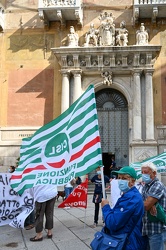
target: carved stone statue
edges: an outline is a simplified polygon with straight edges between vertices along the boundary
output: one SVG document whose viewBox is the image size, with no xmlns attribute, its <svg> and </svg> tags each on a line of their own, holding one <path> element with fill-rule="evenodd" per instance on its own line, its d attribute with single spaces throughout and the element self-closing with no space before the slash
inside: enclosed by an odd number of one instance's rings
<svg viewBox="0 0 166 250">
<path fill-rule="evenodd" d="M 68 46 L 73 47 L 74 47 L 78 46 L 78 42 L 79 38 L 78 35 L 75 31 L 74 27 L 72 26 L 70 26 L 70 32 L 67 37 L 68 42 Z"/>
<path fill-rule="evenodd" d="M 93 45 L 96 46 L 98 45 L 98 38 L 99 30 L 98 30 L 94 28 L 94 24 L 92 22 L 90 25 L 90 28 L 88 32 L 86 33 L 85 37 L 85 41 L 86 41 L 84 45 L 85 46 Z"/>
<path fill-rule="evenodd" d="M 125 21 L 122 21 L 120 24 L 120 28 L 118 29 L 116 29 L 116 45 L 119 46 L 127 46 L 128 40 L 128 30 L 126 29 L 126 25 Z"/>
<path fill-rule="evenodd" d="M 149 39 L 148 33 L 145 29 L 144 23 L 141 23 L 140 31 L 139 29 L 136 33 L 136 45 L 148 45 L 148 37 Z"/>
<path fill-rule="evenodd" d="M 113 13 L 108 14 L 110 13 L 104 12 L 104 14 L 101 14 L 99 20 L 100 18 L 101 24 L 101 25 L 99 29 L 99 32 L 100 38 L 99 40 L 100 42 L 101 47 L 102 45 L 107 46 L 114 46 L 115 44 L 115 24 L 113 23 L 114 19 L 113 15 L 111 14 Z"/>
<path fill-rule="evenodd" d="M 104 79 L 103 82 L 104 84 L 108 85 L 108 86 L 112 84 L 112 72 L 104 71 L 106 72 L 102 72 L 101 75 Z"/>
</svg>

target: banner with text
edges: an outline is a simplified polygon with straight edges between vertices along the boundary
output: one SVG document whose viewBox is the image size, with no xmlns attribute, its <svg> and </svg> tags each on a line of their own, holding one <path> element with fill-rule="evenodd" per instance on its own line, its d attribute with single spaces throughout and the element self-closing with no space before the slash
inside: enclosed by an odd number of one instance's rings
<svg viewBox="0 0 166 250">
<path fill-rule="evenodd" d="M 33 211 L 34 207 L 34 202 L 33 198 L 28 191 L 28 190 L 22 195 L 17 194 L 12 188 L 11 189 L 10 182 L 11 174 L 7 173 L 0 173 L 0 222 L 0 226 L 6 225 L 8 224 L 13 227 L 16 228 L 24 228 L 24 224 L 25 220 L 29 214 Z"/>
<path fill-rule="evenodd" d="M 86 180 L 76 187 L 68 197 L 68 198 L 59 205 L 58 208 L 71 207 L 81 207 L 86 208 L 87 206 L 87 193 L 88 183 L 88 179 L 86 179 Z"/>
</svg>

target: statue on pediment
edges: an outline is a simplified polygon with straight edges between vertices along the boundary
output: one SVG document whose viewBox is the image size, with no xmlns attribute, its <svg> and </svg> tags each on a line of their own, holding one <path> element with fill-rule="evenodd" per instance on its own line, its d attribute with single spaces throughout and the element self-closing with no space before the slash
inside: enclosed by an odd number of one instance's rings
<svg viewBox="0 0 166 250">
<path fill-rule="evenodd" d="M 115 44 L 115 27 L 113 14 L 111 13 L 104 12 L 103 14 L 100 14 L 99 21 L 100 19 L 101 23 L 99 30 L 99 32 L 100 40 L 99 38 L 100 44 L 100 46 L 114 46 Z"/>
<path fill-rule="evenodd" d="M 90 45 L 97 46 L 98 44 L 98 38 L 99 30 L 98 30 L 94 28 L 94 24 L 92 23 L 91 22 L 90 27 L 89 31 L 86 33 L 85 37 L 85 41 L 86 41 L 84 45 L 86 47 Z"/>
<path fill-rule="evenodd" d="M 145 29 L 144 23 L 141 23 L 141 25 L 140 30 L 137 30 L 136 35 L 136 45 L 148 45 L 148 37 L 149 39 L 148 33 Z"/>
<path fill-rule="evenodd" d="M 116 45 L 119 46 L 127 46 L 128 40 L 128 30 L 126 29 L 126 25 L 125 21 L 122 21 L 120 24 L 120 28 L 116 29 Z"/>
<path fill-rule="evenodd" d="M 76 34 L 75 30 L 73 26 L 70 26 L 70 32 L 67 36 L 68 44 L 68 46 L 73 47 L 74 47 L 78 46 L 78 42 L 79 38 L 77 32 Z"/>
</svg>

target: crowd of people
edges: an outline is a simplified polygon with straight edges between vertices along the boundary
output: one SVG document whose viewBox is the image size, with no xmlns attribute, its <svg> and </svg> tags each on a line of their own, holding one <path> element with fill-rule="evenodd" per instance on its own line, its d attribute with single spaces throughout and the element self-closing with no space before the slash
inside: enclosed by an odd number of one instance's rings
<svg viewBox="0 0 166 250">
<path fill-rule="evenodd" d="M 127 234 L 128 236 L 123 249 L 126 250 L 164 250 L 164 241 L 166 241 L 166 187 L 157 177 L 157 170 L 155 165 L 151 162 L 141 165 L 142 178 L 141 189 L 139 190 L 136 185 L 137 175 L 134 168 L 127 166 L 123 167 L 118 171 L 111 169 L 111 177 L 108 181 L 105 175 L 104 178 L 105 188 L 107 182 L 111 181 L 113 176 L 118 179 L 118 185 L 121 195 L 112 209 L 110 205 L 108 199 L 103 199 L 103 193 L 101 177 L 101 173 L 99 169 L 95 175 L 90 181 L 95 183 L 93 201 L 95 203 L 94 222 L 94 226 L 96 227 L 98 222 L 99 206 L 101 202 L 102 212 L 102 217 L 104 224 L 102 231 L 109 235 L 114 235 Z M 161 217 L 161 210 L 158 210 L 158 206 L 162 210 L 163 213 Z M 98 200 L 95 200 L 97 196 Z"/>
<path fill-rule="evenodd" d="M 164 241 L 166 241 L 166 187 L 157 177 L 157 170 L 155 165 L 151 162 L 142 165 L 141 168 L 142 176 L 141 189 L 138 188 L 136 184 L 137 176 L 136 171 L 131 167 L 127 166 L 123 167 L 119 170 L 116 169 L 116 164 L 113 157 L 110 168 L 110 177 L 103 174 L 103 181 L 102 178 L 102 173 L 103 169 L 99 166 L 96 170 L 96 174 L 88 181 L 95 184 L 94 192 L 92 201 L 95 205 L 94 214 L 94 223 L 91 227 L 97 227 L 99 218 L 100 205 L 101 203 L 103 226 L 102 231 L 110 235 L 118 235 L 124 233 L 128 235 L 127 239 L 125 243 L 124 250 L 164 250 Z M 34 242 L 43 240 L 44 217 L 45 215 L 45 229 L 47 229 L 47 238 L 52 238 L 53 220 L 54 206 L 57 194 L 57 189 L 55 185 L 44 185 L 40 186 L 37 186 L 29 190 L 33 195 L 35 203 L 35 208 L 25 221 L 25 229 L 29 230 L 35 227 L 36 235 L 29 240 Z M 113 208 L 109 204 L 106 194 L 106 190 L 111 188 L 111 182 L 112 178 L 116 178 L 118 182 L 118 186 L 120 190 L 121 195 Z M 64 187 L 65 199 L 70 195 L 74 188 L 82 182 L 81 177 L 75 177 Z M 15 167 L 10 166 L 8 172 L 12 173 L 15 171 Z M 104 187 L 103 189 L 102 183 L 104 183 Z"/>
</svg>

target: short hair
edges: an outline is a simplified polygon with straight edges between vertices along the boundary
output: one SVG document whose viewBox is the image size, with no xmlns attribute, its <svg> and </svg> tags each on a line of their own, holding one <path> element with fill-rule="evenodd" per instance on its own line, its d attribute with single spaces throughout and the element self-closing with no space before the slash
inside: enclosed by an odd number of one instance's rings
<svg viewBox="0 0 166 250">
<path fill-rule="evenodd" d="M 147 163 L 143 163 L 141 164 L 141 168 L 144 167 L 149 167 L 153 172 L 157 172 L 157 168 L 155 164 L 152 162 L 145 162 Z"/>
</svg>

